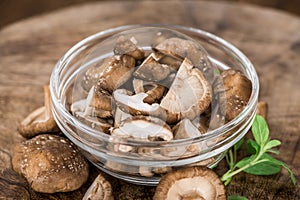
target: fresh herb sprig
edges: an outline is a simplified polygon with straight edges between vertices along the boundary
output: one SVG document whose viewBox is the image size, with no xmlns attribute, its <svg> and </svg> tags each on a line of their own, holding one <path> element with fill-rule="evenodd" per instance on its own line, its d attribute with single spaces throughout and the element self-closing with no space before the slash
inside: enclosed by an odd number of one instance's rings
<svg viewBox="0 0 300 200">
<path fill-rule="evenodd" d="M 237 152 L 241 147 L 243 143 L 243 139 L 237 143 L 227 152 L 226 156 L 226 160 L 229 166 L 229 169 L 221 178 L 225 185 L 228 185 L 231 180 L 233 176 L 243 171 L 250 174 L 259 175 L 271 175 L 279 172 L 283 166 L 288 172 L 293 183 L 296 184 L 296 180 L 293 173 L 287 164 L 274 158 L 269 154 L 279 154 L 278 150 L 274 149 L 274 147 L 277 147 L 282 143 L 278 140 L 271 140 L 269 137 L 269 129 L 267 124 L 264 118 L 257 114 L 252 125 L 252 132 L 255 140 L 249 139 L 247 142 L 247 150 L 250 156 L 246 157 L 239 161 L 237 161 Z"/>
</svg>

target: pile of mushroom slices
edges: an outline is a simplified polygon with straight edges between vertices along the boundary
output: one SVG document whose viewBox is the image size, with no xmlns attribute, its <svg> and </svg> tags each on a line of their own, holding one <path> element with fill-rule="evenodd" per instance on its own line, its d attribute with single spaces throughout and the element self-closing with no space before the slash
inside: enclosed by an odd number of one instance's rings
<svg viewBox="0 0 300 200">
<path fill-rule="evenodd" d="M 88 93 L 86 98 L 75 102 L 70 106 L 71 113 L 84 123 L 98 130 L 119 138 L 127 138 L 144 141 L 166 141 L 196 137 L 206 133 L 210 127 L 217 127 L 234 118 L 246 105 L 251 94 L 251 82 L 240 72 L 233 70 L 224 71 L 219 75 L 211 64 L 204 49 L 197 43 L 190 40 L 173 37 L 168 38 L 153 46 L 152 51 L 145 52 L 137 47 L 138 43 L 134 37 L 128 38 L 121 35 L 116 41 L 114 48 L 114 56 L 106 58 L 100 62 L 90 67 L 85 73 L 80 86 Z M 191 155 L 189 151 L 197 154 L 201 148 L 188 148 L 187 155 Z M 133 148 L 121 148 L 116 151 L 125 152 L 133 151 Z M 163 156 L 173 156 L 174 152 L 170 152 Z M 220 109 L 226 105 L 226 109 Z"/>
</svg>

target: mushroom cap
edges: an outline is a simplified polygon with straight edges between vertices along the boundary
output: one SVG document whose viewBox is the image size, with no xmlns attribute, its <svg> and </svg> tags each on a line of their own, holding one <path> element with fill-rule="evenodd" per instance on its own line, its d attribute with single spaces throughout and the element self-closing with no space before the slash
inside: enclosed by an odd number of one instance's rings
<svg viewBox="0 0 300 200">
<path fill-rule="evenodd" d="M 49 193 L 73 191 L 79 188 L 87 180 L 89 172 L 88 168 L 88 164 L 77 148 L 70 141 L 65 138 L 55 135 L 43 134 L 35 137 L 20 144 L 15 147 L 12 162 L 14 170 L 25 177 L 33 189 L 38 192 Z"/>
<path fill-rule="evenodd" d="M 101 73 L 97 83 L 95 86 L 95 91 L 104 90 L 109 91 L 107 92 L 111 93 L 116 89 L 122 85 L 129 80 L 131 76 L 135 66 L 136 60 L 132 57 L 127 55 L 123 55 L 117 57 L 115 56 L 108 59 L 103 64 L 104 69 L 103 73 Z"/>
<path fill-rule="evenodd" d="M 59 129 L 53 117 L 50 104 L 50 92 L 49 85 L 45 85 L 44 88 L 44 106 L 38 108 L 29 114 L 20 124 L 18 128 L 19 133 L 24 137 L 29 138 L 31 138 L 41 133 L 54 132 L 58 131 Z"/>
<path fill-rule="evenodd" d="M 102 75 L 106 69 L 106 67 L 107 63 L 112 62 L 113 59 L 109 57 L 104 59 L 100 62 L 93 65 L 88 68 L 83 77 L 81 84 L 82 88 L 86 91 L 89 91 L 98 81 L 98 80 Z"/>
<path fill-rule="evenodd" d="M 99 174 L 95 179 L 91 185 L 86 192 L 82 200 L 112 200 L 114 199 L 113 194 L 112 188 L 110 183 L 105 178 L 102 174 Z"/>
<path fill-rule="evenodd" d="M 226 192 L 225 187 L 222 182 L 219 178 L 217 174 L 209 168 L 200 166 L 194 166 L 180 169 L 176 171 L 171 172 L 162 177 L 157 187 L 153 200 L 162 200 L 160 199 L 169 200 L 192 199 L 217 200 L 226 200 Z"/>
<path fill-rule="evenodd" d="M 212 97 L 211 87 L 209 83 L 203 75 L 199 69 L 193 67 L 192 63 L 186 58 L 181 65 L 171 86 L 168 92 L 165 96 L 161 101 L 160 106 L 165 109 L 171 113 L 180 113 L 183 118 L 187 118 L 191 120 L 198 116 L 208 108 L 211 102 Z"/>
<path fill-rule="evenodd" d="M 207 56 L 207 53 L 203 47 L 198 43 L 192 40 L 183 39 L 176 37 L 172 37 L 170 38 L 165 40 L 156 46 L 155 47 L 154 49 L 165 54 L 173 57 L 179 59 L 177 58 L 182 59 L 182 60 L 186 58 L 190 60 L 193 65 L 201 70 L 209 81 L 213 81 L 214 72 L 210 62 Z"/>
<path fill-rule="evenodd" d="M 172 69 L 167 65 L 166 64 L 162 64 L 158 62 L 159 58 L 162 57 L 161 54 L 155 53 L 151 53 L 136 70 L 133 74 L 134 77 L 148 81 L 160 81 L 166 78 L 170 73 Z"/>
<path fill-rule="evenodd" d="M 70 109 L 72 113 L 76 116 L 77 112 L 83 112 L 83 115 L 81 113 L 80 116 L 89 116 L 104 118 L 108 118 L 112 117 L 112 99 L 111 95 L 104 91 L 100 93 L 96 94 L 94 90 L 94 85 L 90 90 L 86 99 L 82 99 L 78 101 L 73 102 Z"/>
<path fill-rule="evenodd" d="M 147 116 L 134 116 L 131 118 L 125 119 L 120 125 L 119 127 L 115 128 L 112 129 L 111 134 L 113 136 L 117 136 L 121 138 L 127 138 L 139 140 L 154 141 L 158 141 L 162 140 L 167 141 L 173 139 L 173 134 L 170 128 L 165 122 L 158 118 Z"/>
<path fill-rule="evenodd" d="M 221 75 L 223 79 L 224 88 L 226 97 L 226 117 L 227 121 L 230 121 L 240 114 L 239 113 L 246 107 L 246 106 L 250 98 L 252 91 L 252 84 L 250 80 L 242 73 L 240 71 L 236 71 L 236 70 L 231 69 L 222 72 Z"/>
<path fill-rule="evenodd" d="M 113 51 L 115 55 L 123 55 L 125 54 L 133 57 L 134 59 L 139 60 L 143 59 L 144 55 L 145 54 L 143 50 L 139 49 L 136 45 L 137 45 L 137 42 L 135 38 L 133 37 L 129 38 L 129 39 L 124 36 L 120 36 L 116 41 L 116 43 Z"/>
</svg>

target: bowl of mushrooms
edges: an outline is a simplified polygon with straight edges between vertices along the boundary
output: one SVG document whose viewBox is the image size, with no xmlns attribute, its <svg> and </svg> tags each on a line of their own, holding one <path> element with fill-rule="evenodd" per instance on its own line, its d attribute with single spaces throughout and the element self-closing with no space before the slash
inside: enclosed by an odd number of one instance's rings
<svg viewBox="0 0 300 200">
<path fill-rule="evenodd" d="M 137 184 L 156 185 L 164 174 L 177 169 L 188 166 L 204 166 L 213 167 L 220 161 L 226 151 L 244 136 L 251 126 L 256 110 L 259 88 L 259 81 L 254 67 L 244 54 L 228 42 L 210 33 L 197 29 L 173 25 L 132 25 L 114 28 L 97 33 L 81 41 L 71 48 L 59 61 L 54 68 L 50 82 L 51 99 L 53 116 L 60 129 L 82 151 L 86 158 L 103 171 L 118 178 Z"/>
</svg>

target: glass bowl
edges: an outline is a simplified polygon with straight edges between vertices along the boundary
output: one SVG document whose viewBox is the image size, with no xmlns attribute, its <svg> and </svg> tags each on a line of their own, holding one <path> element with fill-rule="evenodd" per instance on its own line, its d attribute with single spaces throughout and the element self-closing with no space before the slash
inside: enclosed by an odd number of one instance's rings
<svg viewBox="0 0 300 200">
<path fill-rule="evenodd" d="M 255 70 L 252 64 L 245 55 L 230 43 L 210 33 L 197 29 L 188 27 L 173 25 L 130 25 L 110 29 L 97 33 L 79 42 L 63 55 L 56 65 L 51 76 L 50 83 L 51 98 L 53 115 L 62 132 L 74 143 L 78 146 L 89 161 L 103 171 L 113 176 L 135 184 L 148 185 L 156 185 L 164 173 L 181 167 L 195 165 L 205 165 L 209 167 L 215 166 L 223 157 L 227 150 L 243 137 L 251 127 L 256 111 L 259 88 L 259 81 Z M 81 99 L 80 95 L 84 94 L 78 86 L 77 79 L 97 60 L 110 56 L 112 49 L 106 48 L 100 48 L 99 44 L 105 42 L 109 48 L 110 41 L 106 39 L 120 32 L 131 30 L 141 30 L 146 27 L 160 28 L 173 30 L 188 36 L 202 45 L 208 53 L 208 58 L 213 65 L 222 70 L 229 69 L 234 69 L 242 71 L 252 84 L 252 91 L 250 99 L 246 107 L 237 117 L 225 124 L 198 137 L 167 141 L 140 141 L 115 137 L 92 128 L 83 123 L 71 114 L 70 109 L 70 105 L 74 99 Z M 179 156 L 185 151 L 192 146 L 200 147 L 198 152 L 185 156 Z M 140 45 L 144 49 L 150 49 L 149 43 L 146 42 Z M 135 149 L 135 151 L 119 151 L 123 149 Z M 173 154 L 169 152 L 182 152 Z"/>
</svg>

